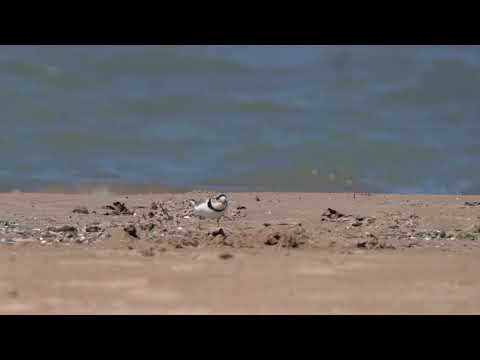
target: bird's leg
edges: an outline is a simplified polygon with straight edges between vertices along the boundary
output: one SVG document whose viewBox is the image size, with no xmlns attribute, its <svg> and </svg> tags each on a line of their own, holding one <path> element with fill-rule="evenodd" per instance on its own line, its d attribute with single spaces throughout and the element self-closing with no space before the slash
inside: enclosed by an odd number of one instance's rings
<svg viewBox="0 0 480 360">
<path fill-rule="evenodd" d="M 226 227 L 222 227 L 223 230 L 228 232 L 232 232 L 230 228 Z M 217 220 L 217 224 L 220 229 L 220 222 L 221 218 L 220 218 L 218 219 Z"/>
</svg>

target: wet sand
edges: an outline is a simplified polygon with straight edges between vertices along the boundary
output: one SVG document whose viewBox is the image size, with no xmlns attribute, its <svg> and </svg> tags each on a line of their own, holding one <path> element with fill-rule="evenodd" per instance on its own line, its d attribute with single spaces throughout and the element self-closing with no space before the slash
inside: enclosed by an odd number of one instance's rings
<svg viewBox="0 0 480 360">
<path fill-rule="evenodd" d="M 229 214 L 220 222 L 225 235 L 219 233 L 215 221 L 197 219 L 189 213 L 188 199 L 203 200 L 207 195 L 203 193 L 116 195 L 104 191 L 89 194 L 15 193 L 0 194 L 0 314 L 475 314 L 480 313 L 480 227 L 480 196 L 392 195 L 293 193 L 229 193 Z M 116 201 L 124 203 L 126 211 L 117 211 Z M 87 208 L 88 213 L 74 212 L 79 207 Z"/>
</svg>

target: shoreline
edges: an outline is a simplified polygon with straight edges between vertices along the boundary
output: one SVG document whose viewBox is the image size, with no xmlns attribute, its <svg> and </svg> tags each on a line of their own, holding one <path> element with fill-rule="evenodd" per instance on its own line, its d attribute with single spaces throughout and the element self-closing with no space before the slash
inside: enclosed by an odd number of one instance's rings
<svg viewBox="0 0 480 360">
<path fill-rule="evenodd" d="M 203 200 L 208 194 L 199 192 L 120 195 L 104 192 L 85 194 L 35 193 L 0 193 L 0 313 L 315 313 L 480 313 L 480 280 L 476 280 L 480 265 L 480 195 L 362 194 L 344 193 L 229 192 L 229 215 L 219 223 L 224 233 L 219 232 L 214 221 L 196 219 L 189 212 L 188 199 Z"/>
</svg>

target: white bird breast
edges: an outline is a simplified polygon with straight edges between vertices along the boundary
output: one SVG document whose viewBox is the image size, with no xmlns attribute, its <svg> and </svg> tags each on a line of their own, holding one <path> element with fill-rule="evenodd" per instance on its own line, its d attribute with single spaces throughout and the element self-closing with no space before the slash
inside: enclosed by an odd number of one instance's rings
<svg viewBox="0 0 480 360">
<path fill-rule="evenodd" d="M 194 214 L 200 216 L 202 216 L 206 218 L 218 218 L 224 215 L 226 208 L 222 211 L 216 212 L 218 211 L 214 211 L 208 207 L 208 203 L 207 202 L 203 202 L 195 207 L 194 210 Z"/>
</svg>

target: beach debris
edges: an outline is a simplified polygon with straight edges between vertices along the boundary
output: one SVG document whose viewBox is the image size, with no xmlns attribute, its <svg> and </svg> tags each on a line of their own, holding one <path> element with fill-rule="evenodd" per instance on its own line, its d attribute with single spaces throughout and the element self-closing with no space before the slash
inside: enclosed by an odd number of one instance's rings
<svg viewBox="0 0 480 360">
<path fill-rule="evenodd" d="M 380 239 L 375 235 L 369 232 L 366 232 L 365 235 L 366 238 L 363 238 L 357 241 L 356 246 L 358 248 L 370 250 L 373 249 L 394 249 L 396 248 L 392 245 L 387 245 L 384 241 Z"/>
<path fill-rule="evenodd" d="M 281 239 L 283 237 L 277 232 L 274 233 L 269 235 L 266 240 L 265 243 L 265 245 L 272 246 L 277 245 Z"/>
<path fill-rule="evenodd" d="M 480 206 L 480 202 L 479 202 L 473 201 L 475 202 L 465 202 L 465 206 Z"/>
<path fill-rule="evenodd" d="M 132 224 L 131 224 L 124 227 L 124 231 L 131 236 L 135 238 L 138 238 L 137 231 L 136 227 Z"/>
<path fill-rule="evenodd" d="M 354 222 L 350 225 L 353 227 L 357 227 L 365 225 L 367 226 L 373 224 L 376 220 L 376 218 L 374 217 L 367 217 L 361 216 L 357 216 L 354 218 Z"/>
<path fill-rule="evenodd" d="M 407 247 L 417 246 L 423 242 L 433 242 L 435 243 L 440 240 L 454 240 L 456 239 L 455 235 L 449 232 L 443 230 L 423 231 L 416 231 L 413 229 L 409 232 L 400 232 L 400 234 L 391 234 L 391 236 L 396 238 L 400 240 L 405 240 L 409 243 Z M 465 232 L 461 234 L 460 233 L 459 238 L 461 238 L 463 234 L 467 234 L 469 232 Z M 466 235 L 467 239 L 470 235 Z"/>
<path fill-rule="evenodd" d="M 265 245 L 272 246 L 280 244 L 283 247 L 293 248 L 297 248 L 303 245 L 307 242 L 309 237 L 303 227 L 300 225 L 291 228 L 279 231 L 280 230 L 274 231 L 268 234 L 266 239 L 264 242 Z"/>
<path fill-rule="evenodd" d="M 477 236 L 475 234 L 467 232 L 464 232 L 458 235 L 458 237 L 459 239 L 466 240 L 474 241 L 477 240 Z"/>
<path fill-rule="evenodd" d="M 480 225 L 474 224 L 476 225 L 473 225 L 465 231 L 461 231 L 457 236 L 459 239 L 475 241 L 480 239 Z"/>
<path fill-rule="evenodd" d="M 84 206 L 79 206 L 75 207 L 72 211 L 73 213 L 84 214 L 89 214 L 89 210 Z"/>
<path fill-rule="evenodd" d="M 95 224 L 91 224 L 86 226 L 85 231 L 89 233 L 93 233 L 102 231 L 102 228 Z"/>
<path fill-rule="evenodd" d="M 62 225 L 64 226 L 56 227 L 50 227 L 46 230 L 53 232 L 58 233 L 75 233 L 77 232 L 77 228 L 73 226 L 69 225 Z"/>
<path fill-rule="evenodd" d="M 158 207 L 160 211 L 159 217 L 163 220 L 171 221 L 175 218 L 173 217 L 162 203 L 160 203 L 159 202 Z"/>
<path fill-rule="evenodd" d="M 346 216 L 346 215 L 338 211 L 331 208 L 328 208 L 322 215 L 322 221 L 329 220 L 333 220 L 333 221 L 337 220 Z"/>
<path fill-rule="evenodd" d="M 208 233 L 208 235 L 210 235 L 214 237 L 219 236 L 217 235 L 222 235 L 224 238 L 227 237 L 227 236 L 224 230 L 222 229 L 224 228 L 221 228 L 217 229 L 213 231 Z"/>
<path fill-rule="evenodd" d="M 114 205 L 107 205 L 102 208 L 105 209 L 112 210 L 112 211 L 108 213 L 103 214 L 106 215 L 133 215 L 133 212 L 127 208 L 125 204 L 121 202 L 117 201 L 112 204 Z"/>
<path fill-rule="evenodd" d="M 474 226 L 473 224 L 469 230 L 475 233 L 480 233 L 480 225 L 476 224 Z"/>
</svg>

